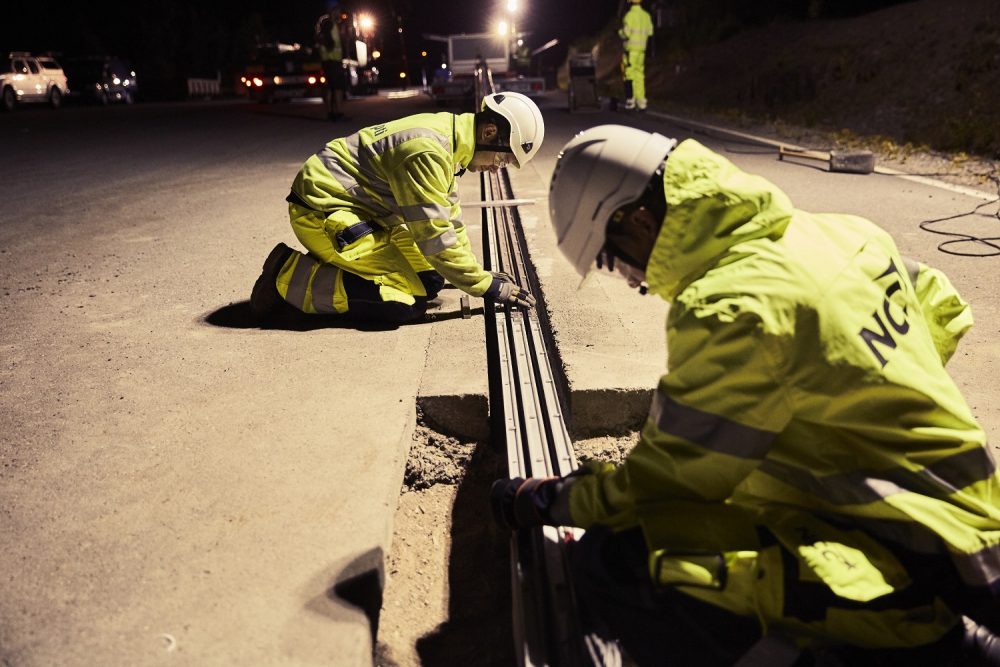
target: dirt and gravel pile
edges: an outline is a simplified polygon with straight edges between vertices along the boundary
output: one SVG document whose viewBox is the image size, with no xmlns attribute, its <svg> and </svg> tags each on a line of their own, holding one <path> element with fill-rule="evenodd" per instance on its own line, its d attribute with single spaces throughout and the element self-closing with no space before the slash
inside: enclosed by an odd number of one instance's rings
<svg viewBox="0 0 1000 667">
<path fill-rule="evenodd" d="M 404 485 L 407 490 L 414 491 L 429 488 L 437 484 L 456 484 L 461 481 L 476 448 L 476 443 L 464 443 L 455 438 L 437 432 L 419 423 L 413 435 L 413 443 L 404 473 Z"/>
<path fill-rule="evenodd" d="M 638 431 L 620 435 L 611 435 L 578 440 L 573 443 L 574 451 L 579 459 L 590 459 L 609 462 L 617 464 L 623 461 L 628 453 L 638 441 L 639 437 Z"/>
</svg>

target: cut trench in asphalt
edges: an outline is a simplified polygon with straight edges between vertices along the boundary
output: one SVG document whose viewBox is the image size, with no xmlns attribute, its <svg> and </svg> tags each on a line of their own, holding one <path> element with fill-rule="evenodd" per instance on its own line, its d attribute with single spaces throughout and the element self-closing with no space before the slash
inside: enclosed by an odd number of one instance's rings
<svg viewBox="0 0 1000 667">
<path fill-rule="evenodd" d="M 488 492 L 491 481 L 504 474 L 505 461 L 492 451 L 488 442 L 454 438 L 435 432 L 418 421 L 406 467 L 405 478 L 394 521 L 394 534 L 387 565 L 387 578 L 380 619 L 375 664 L 382 667 L 440 666 L 462 664 L 507 666 L 515 663 L 512 649 L 510 591 L 509 536 L 495 527 L 489 515 Z"/>
<path fill-rule="evenodd" d="M 489 488 L 494 479 L 507 475 L 505 457 L 495 452 L 488 441 L 447 436 L 428 427 L 419 415 L 395 517 L 393 541 L 387 561 L 387 578 L 379 621 L 375 665 L 379 667 L 400 667 L 468 665 L 505 666 L 516 664 L 512 636 L 509 542 L 510 536 L 493 525 L 488 502 Z M 632 432 L 575 441 L 577 456 L 619 462 L 634 443 L 638 434 Z"/>
</svg>

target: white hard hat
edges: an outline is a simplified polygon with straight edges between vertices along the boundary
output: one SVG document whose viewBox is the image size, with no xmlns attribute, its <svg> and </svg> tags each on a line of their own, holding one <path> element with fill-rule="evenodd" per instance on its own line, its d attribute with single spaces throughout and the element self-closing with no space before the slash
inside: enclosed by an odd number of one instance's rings
<svg viewBox="0 0 1000 667">
<path fill-rule="evenodd" d="M 550 216 L 556 232 L 558 247 L 581 276 L 586 275 L 605 243 L 606 227 L 611 216 L 616 210 L 639 199 L 653 175 L 663 164 L 667 156 L 677 144 L 676 140 L 630 127 L 615 125 L 602 125 L 581 132 L 566 144 L 559 156 L 552 177 L 549 196 Z"/>
<path fill-rule="evenodd" d="M 519 167 L 523 167 L 538 153 L 544 137 L 544 122 L 541 112 L 532 100 L 523 94 L 512 92 L 504 92 L 487 95 L 483 100 L 482 109 L 489 109 L 499 114 L 509 122 L 511 128 L 510 139 L 510 147 Z"/>
</svg>

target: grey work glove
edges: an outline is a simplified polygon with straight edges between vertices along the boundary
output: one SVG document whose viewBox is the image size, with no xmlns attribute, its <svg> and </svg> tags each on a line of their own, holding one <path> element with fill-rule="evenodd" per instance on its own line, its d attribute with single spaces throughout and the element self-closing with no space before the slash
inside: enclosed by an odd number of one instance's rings
<svg viewBox="0 0 1000 667">
<path fill-rule="evenodd" d="M 581 477 L 593 473 L 595 469 L 592 465 L 584 465 L 563 477 L 498 479 L 494 482 L 490 491 L 490 502 L 494 520 L 499 527 L 511 530 L 534 527 L 542 525 L 565 526 L 573 525 L 569 507 L 570 488 Z"/>
<path fill-rule="evenodd" d="M 556 500 L 556 496 L 560 489 L 560 478 L 533 478 L 525 479 L 517 477 L 512 479 L 500 479 L 495 481 L 491 487 L 490 496 L 491 507 L 494 519 L 499 527 L 509 530 L 545 525 L 555 525 L 549 510 Z"/>
<path fill-rule="evenodd" d="M 534 297 L 530 293 L 515 283 L 513 278 L 508 274 L 500 272 L 491 272 L 493 276 L 493 280 L 484 295 L 502 303 L 529 308 L 534 306 L 536 302 Z"/>
</svg>

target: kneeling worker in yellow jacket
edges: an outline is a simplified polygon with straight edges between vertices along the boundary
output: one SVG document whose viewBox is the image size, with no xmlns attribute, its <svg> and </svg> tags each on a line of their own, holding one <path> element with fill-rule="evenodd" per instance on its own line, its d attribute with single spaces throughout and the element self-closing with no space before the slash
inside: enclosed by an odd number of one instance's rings
<svg viewBox="0 0 1000 667">
<path fill-rule="evenodd" d="M 1000 579 L 1000 475 L 982 429 L 944 366 L 972 321 L 968 307 L 942 272 L 904 258 L 887 232 L 860 216 L 810 213 L 795 208 L 781 190 L 692 140 L 681 142 L 620 125 L 585 130 L 566 145 L 553 174 L 549 205 L 560 249 L 582 276 L 595 264 L 621 274 L 631 285 L 668 300 L 667 372 L 660 381 L 639 441 L 620 466 L 590 462 L 565 479 L 497 480 L 491 495 L 496 518 L 505 526 L 572 525 L 588 530 L 570 552 L 578 596 L 596 617 L 590 633 L 618 640 L 639 665 L 820 664 L 997 664 Z"/>
<path fill-rule="evenodd" d="M 279 244 L 270 252 L 250 299 L 253 316 L 264 321 L 289 306 L 308 314 L 346 314 L 355 319 L 399 323 L 418 319 L 446 280 L 472 296 L 489 296 L 501 302 L 530 307 L 535 299 L 506 275 L 486 272 L 473 254 L 462 220 L 457 188 L 456 170 L 491 171 L 510 165 L 522 167 L 537 154 L 544 137 L 544 121 L 535 103 L 517 92 L 487 95 L 478 114 L 420 114 L 363 129 L 348 137 L 335 139 L 307 160 L 294 181 L 288 199 L 291 226 L 308 255 Z"/>
</svg>

